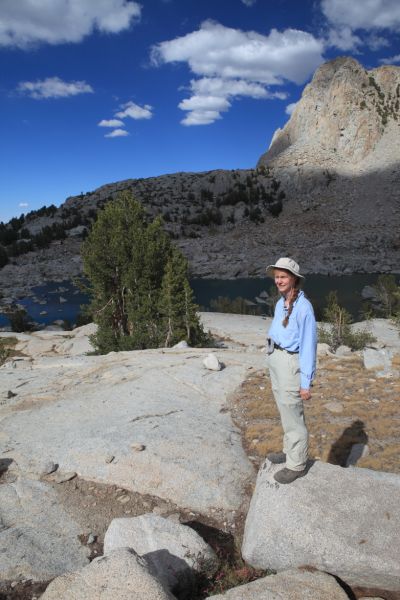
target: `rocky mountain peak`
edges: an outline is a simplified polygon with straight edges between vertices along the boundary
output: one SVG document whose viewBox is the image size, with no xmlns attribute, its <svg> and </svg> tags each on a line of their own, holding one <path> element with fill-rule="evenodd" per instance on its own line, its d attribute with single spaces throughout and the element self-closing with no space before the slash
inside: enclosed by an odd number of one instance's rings
<svg viewBox="0 0 400 600">
<path fill-rule="evenodd" d="M 310 84 L 304 89 L 303 94 L 286 126 L 275 133 L 269 150 L 261 158 L 258 164 L 278 167 L 304 165 L 311 167 L 338 168 L 353 172 L 365 167 L 369 169 L 384 168 L 398 161 L 400 156 L 400 67 L 392 66 L 384 66 L 368 71 L 355 59 L 347 57 L 340 57 L 324 64 L 317 70 Z"/>
</svg>

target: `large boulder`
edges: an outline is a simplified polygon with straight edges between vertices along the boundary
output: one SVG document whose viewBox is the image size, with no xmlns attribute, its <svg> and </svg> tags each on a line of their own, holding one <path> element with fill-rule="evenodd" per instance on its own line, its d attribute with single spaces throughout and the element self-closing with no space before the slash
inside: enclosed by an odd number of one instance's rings
<svg viewBox="0 0 400 600">
<path fill-rule="evenodd" d="M 370 348 L 366 348 L 363 352 L 363 357 L 364 367 L 369 370 L 369 369 L 373 369 L 377 370 L 377 376 L 383 376 L 391 374 L 392 360 L 392 355 L 391 351 L 385 348 L 379 349 Z"/>
<path fill-rule="evenodd" d="M 400 590 L 400 538 L 398 534 L 400 527 L 400 475 L 351 467 L 345 468 L 316 461 L 304 477 L 289 485 L 279 485 L 272 477 L 279 468 L 266 461 L 260 469 L 245 526 L 242 554 L 246 562 L 257 568 L 270 568 L 280 571 L 299 566 L 308 565 L 338 576 L 350 585 L 380 588 L 390 590 Z"/>
<path fill-rule="evenodd" d="M 17 395 L 0 406 L 1 431 L 0 440 L 0 453 L 6 448 L 20 472 L 37 472 L 44 459 L 54 461 L 62 472 L 76 472 L 80 477 L 165 499 L 192 511 L 212 514 L 216 510 L 222 510 L 229 522 L 234 522 L 235 514 L 247 500 L 247 488 L 255 479 L 254 469 L 243 449 L 240 430 L 234 425 L 228 410 L 229 396 L 246 377 L 250 368 L 262 367 L 263 355 L 222 349 L 218 352 L 226 367 L 220 372 L 207 371 L 201 363 L 210 350 L 197 348 L 184 351 L 171 349 L 110 353 L 104 356 L 43 356 L 38 358 L 9 361 L 1 366 L 0 397 L 6 398 L 9 390 L 17 390 Z M 115 457 L 111 463 L 106 460 L 110 455 Z M 143 451 L 135 451 L 139 446 Z"/>
<path fill-rule="evenodd" d="M 262 578 L 248 584 L 242 585 L 229 590 L 223 594 L 212 596 L 212 600 L 301 600 L 348 600 L 348 596 L 332 576 L 318 571 L 312 572 L 305 570 L 290 569 L 290 570 Z"/>
<path fill-rule="evenodd" d="M 126 547 L 134 549 L 139 555 L 144 556 L 159 578 L 166 583 L 171 591 L 178 592 L 190 590 L 194 581 L 193 574 L 202 572 L 213 575 L 218 565 L 218 560 L 214 552 L 208 544 L 191 528 L 154 514 L 145 514 L 138 517 L 128 518 L 117 518 L 112 521 L 105 535 L 104 542 L 104 554 L 108 554 L 117 548 Z"/>
<path fill-rule="evenodd" d="M 81 545 L 78 538 L 81 531 L 77 523 L 73 521 L 59 503 L 56 494 L 50 486 L 38 481 L 20 480 L 13 483 L 0 485 L 0 579 L 26 578 L 43 581 L 53 578 L 65 572 L 83 567 L 89 563 L 87 548 Z"/>
<path fill-rule="evenodd" d="M 69 573 L 55 579 L 48 587 L 42 596 L 40 600 L 133 600 L 176 600 L 151 573 L 145 560 L 140 557 L 131 549 L 125 548 L 116 550 L 112 554 L 95 559 L 90 565 L 77 572 Z"/>
</svg>

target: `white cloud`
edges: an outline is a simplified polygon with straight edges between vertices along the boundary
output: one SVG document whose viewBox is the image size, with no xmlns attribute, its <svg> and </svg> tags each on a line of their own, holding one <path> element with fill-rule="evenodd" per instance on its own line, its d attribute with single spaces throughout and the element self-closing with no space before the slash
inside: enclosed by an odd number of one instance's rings
<svg viewBox="0 0 400 600">
<path fill-rule="evenodd" d="M 367 46 L 372 50 L 375 51 L 381 49 L 381 48 L 390 46 L 390 43 L 388 39 L 374 33 L 367 36 L 366 39 Z"/>
<path fill-rule="evenodd" d="M 249 7 L 253 6 L 256 2 L 256 0 L 241 0 L 243 4 Z"/>
<path fill-rule="evenodd" d="M 205 21 L 199 30 L 170 41 L 163 42 L 153 48 L 152 56 L 155 63 L 187 62 L 192 72 L 201 76 L 243 79 L 268 84 L 281 84 L 285 79 L 302 84 L 322 61 L 323 44 L 309 33 L 289 28 L 281 33 L 274 28 L 267 37 L 255 32 L 245 32 L 227 27 L 211 21 Z"/>
<path fill-rule="evenodd" d="M 118 33 L 129 28 L 132 23 L 140 18 L 141 6 L 138 2 L 129 0 L 0 0 L 0 46 L 7 46 L 23 48 L 42 43 L 56 44 L 80 41 L 95 30 L 105 33 Z"/>
<path fill-rule="evenodd" d="M 182 124 L 187 126 L 200 125 L 205 125 L 213 123 L 217 120 L 221 118 L 220 112 L 211 110 L 192 110 L 181 122 Z"/>
<path fill-rule="evenodd" d="M 387 65 L 391 65 L 395 64 L 400 63 L 400 54 L 398 54 L 393 56 L 381 59 L 379 62 L 382 64 Z"/>
<path fill-rule="evenodd" d="M 328 36 L 328 45 L 333 46 L 345 51 L 357 49 L 362 43 L 374 51 L 388 45 L 388 40 L 384 37 L 376 34 L 376 32 L 385 30 L 395 32 L 400 32 L 400 1 L 394 0 L 322 0 L 321 8 L 331 27 Z M 374 32 L 370 35 L 364 35 L 362 40 L 354 31 Z"/>
<path fill-rule="evenodd" d="M 26 202 L 20 202 L 18 206 L 21 208 L 26 208 L 30 205 Z"/>
<path fill-rule="evenodd" d="M 84 81 L 78 81 L 66 82 L 57 77 L 45 78 L 47 79 L 29 82 L 29 81 L 20 82 L 17 87 L 17 91 L 22 94 L 25 94 L 35 99 L 59 98 L 73 96 L 85 93 L 93 93 L 92 87 Z"/>
<path fill-rule="evenodd" d="M 286 80 L 300 84 L 304 82 L 323 61 L 322 53 L 323 43 L 307 32 L 291 29 L 280 32 L 274 29 L 266 36 L 252 31 L 246 32 L 226 27 L 213 21 L 205 21 L 198 30 L 179 38 L 161 43 L 153 48 L 152 55 L 153 63 L 157 65 L 164 63 L 186 62 L 191 71 L 200 78 L 191 82 L 192 99 L 182 101 L 179 106 L 183 110 L 195 110 L 196 114 L 186 116 L 182 123 L 186 125 L 199 124 L 207 124 L 220 117 L 221 112 L 228 109 L 233 98 L 244 96 L 255 98 L 287 98 L 284 92 L 271 92 L 267 86 L 274 85 L 283 85 Z M 226 101 L 218 109 L 215 97 L 223 97 Z M 196 108 L 190 109 L 191 101 Z"/>
<path fill-rule="evenodd" d="M 129 135 L 129 134 L 126 130 L 122 129 L 119 128 L 114 130 L 109 133 L 105 134 L 104 138 L 105 137 L 107 138 L 124 137 Z"/>
<path fill-rule="evenodd" d="M 349 27 L 342 27 L 335 29 L 330 29 L 327 42 L 329 46 L 332 46 L 344 51 L 356 51 L 361 46 L 363 42 L 359 36 L 355 35 Z"/>
<path fill-rule="evenodd" d="M 205 96 L 209 95 L 218 96 L 249 96 L 253 98 L 267 98 L 269 93 L 263 85 L 257 83 L 234 79 L 230 80 L 217 77 L 211 78 L 203 78 L 191 81 L 190 86 L 193 93 Z"/>
<path fill-rule="evenodd" d="M 112 119 L 108 120 L 102 119 L 98 124 L 98 126 L 103 127 L 114 127 L 112 128 L 124 126 L 124 122 L 118 119 Z"/>
<path fill-rule="evenodd" d="M 184 100 L 178 105 L 182 110 L 189 111 L 195 110 L 214 111 L 221 112 L 229 109 L 231 105 L 229 101 L 225 98 L 220 96 L 197 96 L 195 95 L 190 98 Z"/>
<path fill-rule="evenodd" d="M 136 120 L 143 119 L 149 119 L 153 117 L 152 111 L 152 107 L 149 105 L 140 106 L 131 101 L 120 106 L 123 110 L 115 113 L 115 116 L 121 119 L 128 117 L 132 118 Z"/>
<path fill-rule="evenodd" d="M 397 0 L 322 0 L 321 4 L 321 8 L 324 14 L 331 23 L 337 26 L 343 26 L 351 28 L 352 30 L 361 29 L 369 30 L 374 29 L 383 29 L 400 30 L 400 2 Z"/>
<path fill-rule="evenodd" d="M 241 97 L 250 97 L 256 99 L 269 99 L 273 98 L 286 99 L 288 95 L 284 92 L 271 92 L 262 85 L 241 80 L 231 80 L 214 77 L 215 78 L 203 78 L 191 81 L 190 88 L 193 94 L 189 99 L 185 99 L 178 105 L 181 110 L 190 111 L 192 112 L 181 121 L 185 125 L 200 125 L 209 124 L 222 117 L 220 113 L 229 110 L 233 99 Z"/>
<path fill-rule="evenodd" d="M 287 105 L 285 109 L 285 113 L 290 116 L 292 114 L 298 103 L 296 101 L 295 103 L 291 103 Z"/>
</svg>

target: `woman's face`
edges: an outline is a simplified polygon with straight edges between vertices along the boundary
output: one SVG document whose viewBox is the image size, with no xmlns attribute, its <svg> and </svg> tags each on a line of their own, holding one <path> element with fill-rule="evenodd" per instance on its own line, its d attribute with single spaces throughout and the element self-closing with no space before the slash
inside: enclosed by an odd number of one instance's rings
<svg viewBox="0 0 400 600">
<path fill-rule="evenodd" d="M 296 277 L 291 273 L 287 271 L 278 269 L 274 269 L 274 277 L 275 283 L 279 292 L 285 296 L 289 291 L 295 287 Z"/>
</svg>

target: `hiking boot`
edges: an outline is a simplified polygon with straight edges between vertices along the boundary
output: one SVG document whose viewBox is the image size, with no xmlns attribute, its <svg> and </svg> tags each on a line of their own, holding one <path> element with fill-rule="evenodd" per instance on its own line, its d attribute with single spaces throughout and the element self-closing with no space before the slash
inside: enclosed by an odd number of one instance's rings
<svg viewBox="0 0 400 600">
<path fill-rule="evenodd" d="M 271 463 L 276 464 L 281 464 L 286 462 L 286 454 L 283 452 L 271 452 L 266 455 L 266 457 Z"/>
<path fill-rule="evenodd" d="M 289 484 L 306 474 L 306 470 L 299 471 L 295 471 L 287 468 L 283 468 L 283 469 L 274 474 L 274 478 L 278 483 L 283 484 Z"/>
</svg>

